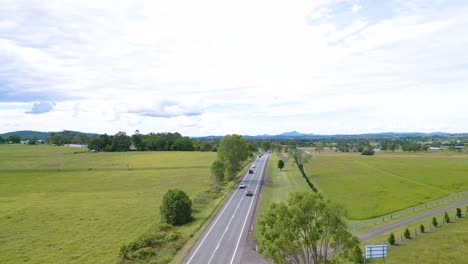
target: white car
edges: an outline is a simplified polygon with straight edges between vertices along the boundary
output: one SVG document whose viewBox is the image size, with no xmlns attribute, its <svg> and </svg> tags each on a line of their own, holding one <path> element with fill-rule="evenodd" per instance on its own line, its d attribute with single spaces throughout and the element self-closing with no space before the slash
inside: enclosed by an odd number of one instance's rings
<svg viewBox="0 0 468 264">
<path fill-rule="evenodd" d="M 246 184 L 245 186 L 244 182 L 240 182 L 239 187 L 241 189 L 246 188 Z"/>
</svg>

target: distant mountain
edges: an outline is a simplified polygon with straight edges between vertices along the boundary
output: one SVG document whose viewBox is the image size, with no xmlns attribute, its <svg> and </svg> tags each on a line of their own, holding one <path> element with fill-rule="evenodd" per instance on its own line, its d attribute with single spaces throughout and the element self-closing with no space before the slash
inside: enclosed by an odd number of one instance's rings
<svg viewBox="0 0 468 264">
<path fill-rule="evenodd" d="M 301 137 L 312 136 L 315 134 L 306 134 L 300 133 L 296 131 L 291 131 L 293 132 L 286 132 L 275 136 L 280 137 Z"/>
<path fill-rule="evenodd" d="M 6 138 L 12 135 L 17 135 L 23 139 L 28 139 L 34 136 L 38 138 L 39 139 L 45 139 L 50 137 L 51 133 L 60 133 L 64 131 L 56 132 L 46 132 L 36 131 L 24 130 L 22 131 L 17 131 L 0 134 L 1 137 Z M 91 133 L 85 133 L 77 131 L 67 131 L 72 135 L 80 134 L 84 134 L 88 137 L 97 136 L 101 134 Z"/>
</svg>

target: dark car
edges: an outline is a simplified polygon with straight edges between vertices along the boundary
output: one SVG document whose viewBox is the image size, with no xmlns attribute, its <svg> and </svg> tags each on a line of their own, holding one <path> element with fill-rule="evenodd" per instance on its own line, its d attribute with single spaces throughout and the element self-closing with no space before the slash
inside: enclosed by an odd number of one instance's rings
<svg viewBox="0 0 468 264">
<path fill-rule="evenodd" d="M 254 171 L 250 169 L 249 172 L 249 174 L 253 174 L 254 172 Z"/>
<path fill-rule="evenodd" d="M 253 193 L 249 188 L 246 192 L 246 196 L 253 196 Z"/>
</svg>

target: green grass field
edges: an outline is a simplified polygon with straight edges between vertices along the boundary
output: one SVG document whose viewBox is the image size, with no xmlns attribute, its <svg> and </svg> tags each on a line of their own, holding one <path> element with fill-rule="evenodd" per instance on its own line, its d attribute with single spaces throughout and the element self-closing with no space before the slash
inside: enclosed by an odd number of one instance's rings
<svg viewBox="0 0 468 264">
<path fill-rule="evenodd" d="M 298 169 L 291 163 L 285 164 L 285 168 L 281 171 L 277 168 L 277 163 L 280 158 L 276 155 L 271 155 L 268 162 L 267 169 L 267 174 L 269 178 L 270 182 L 263 186 L 261 196 L 259 203 L 259 215 L 270 206 L 274 202 L 286 201 L 288 196 L 289 192 L 300 191 L 306 191 L 310 190 L 306 184 L 305 185 L 302 177 L 296 177 L 295 171 Z"/>
<path fill-rule="evenodd" d="M 386 264 L 399 263 L 410 263 L 414 262 L 431 264 L 446 263 L 468 263 L 466 256 L 466 252 L 468 252 L 468 219 L 465 217 L 453 223 L 446 224 L 435 229 L 432 229 L 424 234 L 420 234 L 410 240 L 405 239 L 400 243 L 400 235 L 407 227 L 413 234 L 415 229 L 422 223 L 425 225 L 427 231 L 431 222 L 429 218 L 410 226 L 393 231 L 397 239 L 398 246 L 388 246 L 388 256 L 385 260 Z M 368 245 L 379 241 L 385 241 L 389 234 L 386 234 L 364 244 Z M 383 263 L 382 259 L 374 259 L 371 263 Z M 439 223 L 442 223 L 442 215 L 437 216 Z M 453 220 L 454 209 L 450 213 Z"/>
<path fill-rule="evenodd" d="M 43 146 L 13 145 L 0 145 L 0 263 L 116 263 L 120 245 L 133 240 L 159 223 L 159 205 L 166 190 L 173 188 L 181 188 L 192 197 L 209 189 L 211 182 L 209 167 L 216 157 L 216 153 L 186 152 L 138 152 L 116 153 L 91 153 L 74 148 Z M 184 232 L 191 232 L 200 226 L 200 219 L 211 213 L 212 207 L 194 215 L 196 221 L 180 230 Z"/>
<path fill-rule="evenodd" d="M 319 189 L 325 193 L 328 198 L 344 206 L 347 211 L 347 218 L 352 219 L 366 219 L 404 209 L 408 207 L 427 202 L 454 193 L 468 189 L 468 154 L 454 153 L 378 153 L 373 156 L 364 156 L 357 154 L 321 154 L 313 155 L 311 161 L 306 164 L 306 170 L 313 183 L 318 185 Z"/>
</svg>

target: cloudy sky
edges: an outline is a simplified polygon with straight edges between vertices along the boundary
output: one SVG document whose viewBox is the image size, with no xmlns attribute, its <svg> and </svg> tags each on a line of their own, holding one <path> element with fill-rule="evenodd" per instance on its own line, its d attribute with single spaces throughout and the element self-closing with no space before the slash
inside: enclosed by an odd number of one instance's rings
<svg viewBox="0 0 468 264">
<path fill-rule="evenodd" d="M 143 133 L 168 131 L 190 136 L 237 134 L 273 134 L 295 130 L 306 133 L 331 134 L 395 131 L 446 132 L 468 132 L 468 1 L 387 0 L 333 0 L 285 1 L 259 0 L 215 1 L 75 0 L 0 0 L 0 133 L 19 130 L 59 131 L 63 129 L 113 134 L 121 130 L 131 134 L 137 129 Z"/>
</svg>

